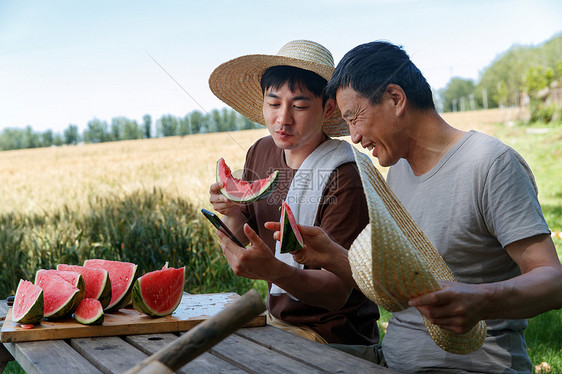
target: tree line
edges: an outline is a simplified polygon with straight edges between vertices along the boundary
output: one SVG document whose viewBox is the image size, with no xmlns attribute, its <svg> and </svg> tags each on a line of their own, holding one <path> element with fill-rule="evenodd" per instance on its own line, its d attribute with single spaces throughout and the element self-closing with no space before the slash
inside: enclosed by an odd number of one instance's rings
<svg viewBox="0 0 562 374">
<path fill-rule="evenodd" d="M 441 110 L 445 112 L 528 105 L 531 110 L 531 115 L 556 110 L 555 106 L 544 103 L 542 91 L 562 82 L 562 33 L 537 46 L 514 46 L 499 56 L 482 73 L 479 81 L 457 77 L 450 80 L 445 88 L 438 92 Z M 535 118 L 535 120 L 542 120 L 549 122 L 548 116 L 542 116 L 546 118 Z"/>
<path fill-rule="evenodd" d="M 263 127 L 251 121 L 231 109 L 225 108 L 221 110 L 215 109 L 205 114 L 196 110 L 179 117 L 168 114 L 157 119 L 153 125 L 153 118 L 148 114 L 144 115 L 141 123 L 123 116 L 113 118 L 110 123 L 106 121 L 95 118 L 89 121 L 85 129 L 81 133 L 77 125 L 71 124 L 61 133 L 57 133 L 50 129 L 43 132 L 35 132 L 30 125 L 23 129 L 15 128 L 6 128 L 0 134 L 0 150 L 8 150 L 67 145 L 75 145 L 81 143 L 99 143 L 113 141 L 141 139 L 146 139 L 156 137 L 181 136 L 213 132 L 238 131 Z"/>
</svg>

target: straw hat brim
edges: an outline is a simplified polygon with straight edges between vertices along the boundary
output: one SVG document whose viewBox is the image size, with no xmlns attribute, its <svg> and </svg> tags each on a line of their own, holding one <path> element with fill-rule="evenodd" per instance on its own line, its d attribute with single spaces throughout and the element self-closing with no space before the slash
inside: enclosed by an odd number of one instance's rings
<svg viewBox="0 0 562 374">
<path fill-rule="evenodd" d="M 313 62 L 285 56 L 256 54 L 244 56 L 226 62 L 217 67 L 212 73 L 209 79 L 209 85 L 212 92 L 220 99 L 236 111 L 252 121 L 265 126 L 265 121 L 263 115 L 263 96 L 260 82 L 263 74 L 269 67 L 284 65 L 291 66 L 314 72 L 327 80 L 331 78 L 334 68 L 326 65 Z M 344 136 L 349 135 L 349 127 L 342 118 L 337 106 L 331 116 L 324 121 L 323 130 L 328 136 Z"/>
<path fill-rule="evenodd" d="M 368 205 L 370 223 L 355 240 L 349 251 L 349 260 L 353 276 L 358 286 L 367 297 L 385 309 L 394 312 L 408 308 L 408 300 L 413 297 L 440 289 L 439 280 L 456 280 L 442 257 L 393 193 L 369 158 L 354 148 L 355 156 Z M 472 330 L 465 334 L 456 334 L 432 324 L 424 317 L 424 323 L 429 334 L 436 344 L 446 351 L 457 354 L 465 354 L 476 350 L 483 344 L 487 329 L 484 321 L 480 321 Z"/>
</svg>

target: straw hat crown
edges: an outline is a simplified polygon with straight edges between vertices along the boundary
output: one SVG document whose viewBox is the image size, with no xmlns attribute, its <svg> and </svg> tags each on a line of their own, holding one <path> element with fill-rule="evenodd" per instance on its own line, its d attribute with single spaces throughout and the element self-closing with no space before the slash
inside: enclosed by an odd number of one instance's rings
<svg viewBox="0 0 562 374">
<path fill-rule="evenodd" d="M 320 44 L 309 40 L 295 40 L 284 45 L 276 55 L 268 55 L 258 54 L 239 57 L 222 64 L 213 71 L 209 79 L 209 85 L 211 90 L 217 97 L 242 115 L 255 122 L 265 126 L 265 121 L 263 117 L 263 94 L 261 90 L 261 77 L 268 68 L 275 66 L 291 66 L 314 72 L 328 81 L 336 68 L 330 51 Z M 348 127 L 341 117 L 340 111 L 336 108 L 333 114 L 324 121 L 323 130 L 328 136 L 342 136 L 349 135 Z"/>
</svg>

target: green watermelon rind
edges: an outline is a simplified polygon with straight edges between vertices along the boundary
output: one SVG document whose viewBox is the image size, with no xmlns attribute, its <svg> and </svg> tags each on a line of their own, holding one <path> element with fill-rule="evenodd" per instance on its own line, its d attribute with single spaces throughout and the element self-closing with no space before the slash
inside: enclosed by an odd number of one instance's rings
<svg viewBox="0 0 562 374">
<path fill-rule="evenodd" d="M 283 221 L 282 228 L 280 246 L 280 253 L 286 253 L 293 252 L 299 250 L 303 248 L 303 243 L 299 241 L 294 231 L 299 229 L 297 227 L 293 228 L 289 218 L 289 214 L 286 209 L 282 209 L 282 217 L 281 217 Z"/>
<path fill-rule="evenodd" d="M 72 296 L 68 299 L 66 303 L 60 306 L 59 309 L 55 310 L 50 314 L 45 314 L 44 317 L 46 319 L 59 319 L 67 316 L 73 313 L 76 308 L 81 300 L 80 297 L 80 293 L 79 289 L 76 289 Z"/>
<path fill-rule="evenodd" d="M 132 299 L 132 290 L 135 283 L 138 277 L 138 265 L 135 264 L 134 269 L 133 275 L 125 293 L 121 300 L 117 302 L 112 306 L 108 306 L 104 311 L 111 312 L 127 307 L 131 303 Z"/>
<path fill-rule="evenodd" d="M 12 321 L 16 323 L 27 324 L 38 324 L 43 320 L 44 316 L 44 297 L 42 289 L 36 299 L 30 308 L 20 317 L 14 316 L 12 313 Z M 18 293 L 20 289 L 20 286 L 24 280 L 20 280 L 18 287 L 16 291 L 15 300 L 19 299 L 18 298 Z"/>
<path fill-rule="evenodd" d="M 229 193 L 224 187 L 220 189 L 221 193 L 230 200 L 235 202 L 250 203 L 260 200 L 262 200 L 270 196 L 276 188 L 278 183 L 278 178 L 279 172 L 280 171 L 276 170 L 266 178 L 270 181 L 261 188 L 256 194 L 252 195 L 242 198 L 235 196 Z M 223 160 L 222 158 L 217 161 L 216 166 L 216 180 L 217 182 L 221 181 L 220 174 L 220 161 Z M 228 167 L 225 162 L 225 167 L 228 168 Z"/>
<path fill-rule="evenodd" d="M 111 300 L 112 294 L 111 287 L 111 283 L 109 277 L 109 271 L 100 268 L 99 270 L 103 270 L 105 273 L 105 278 L 103 287 L 99 294 L 95 298 L 101 302 L 103 308 L 106 308 L 109 304 Z M 80 268 L 84 267 L 80 265 L 73 265 L 59 264 L 57 266 L 57 270 L 63 270 L 58 268 L 60 267 L 67 266 L 76 266 Z M 77 271 L 75 270 L 64 270 L 65 271 Z"/>
<path fill-rule="evenodd" d="M 81 324 L 86 325 L 99 325 L 103 324 L 104 318 L 104 314 L 103 307 L 102 305 L 100 312 L 95 317 L 88 319 L 82 318 L 78 313 L 77 315 L 77 310 L 74 314 L 74 319 Z M 101 301 L 100 304 L 101 306 Z"/>
<path fill-rule="evenodd" d="M 132 295 L 133 307 L 138 311 L 147 315 L 154 317 L 163 317 L 172 314 L 177 308 L 181 302 L 183 295 L 183 285 L 185 285 L 186 273 L 186 268 L 184 265 L 183 269 L 184 277 L 182 288 L 182 292 L 177 302 L 173 307 L 168 310 L 164 312 L 159 312 L 152 309 L 146 304 L 142 296 L 140 288 L 141 278 L 137 279 L 133 287 L 132 291 Z"/>
<path fill-rule="evenodd" d="M 106 271 L 106 276 L 104 286 L 100 294 L 97 298 L 100 302 L 102 306 L 104 309 L 108 306 L 110 302 L 112 297 L 112 293 L 111 284 L 108 271 L 104 269 L 101 269 Z"/>
</svg>

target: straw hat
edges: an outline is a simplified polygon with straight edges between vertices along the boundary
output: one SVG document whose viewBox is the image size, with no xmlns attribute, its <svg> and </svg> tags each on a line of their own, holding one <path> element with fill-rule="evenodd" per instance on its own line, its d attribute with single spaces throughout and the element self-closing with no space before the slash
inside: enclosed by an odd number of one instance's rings
<svg viewBox="0 0 562 374">
<path fill-rule="evenodd" d="M 213 93 L 224 102 L 242 115 L 255 122 L 265 126 L 265 121 L 263 115 L 263 94 L 261 88 L 261 77 L 268 68 L 282 65 L 291 66 L 314 72 L 329 81 L 335 69 L 332 55 L 326 48 L 316 42 L 305 40 L 296 40 L 288 43 L 282 47 L 276 55 L 249 55 L 236 58 L 220 65 L 214 70 L 209 79 L 209 85 Z M 338 108 L 324 123 L 323 130 L 328 136 L 342 136 L 349 135 L 349 128 L 341 116 Z"/>
<path fill-rule="evenodd" d="M 413 297 L 440 289 L 439 280 L 455 281 L 455 278 L 438 252 L 393 193 L 371 161 L 366 155 L 353 148 L 367 200 L 370 222 L 353 243 L 348 254 L 353 276 L 361 291 L 370 299 L 385 309 L 394 312 L 408 308 L 408 300 Z M 477 349 L 483 344 L 487 329 L 484 321 L 480 321 L 472 330 L 464 334 L 456 334 L 432 324 L 424 317 L 424 322 L 429 334 L 438 346 L 451 353 L 462 354 L 469 353 Z"/>
</svg>

